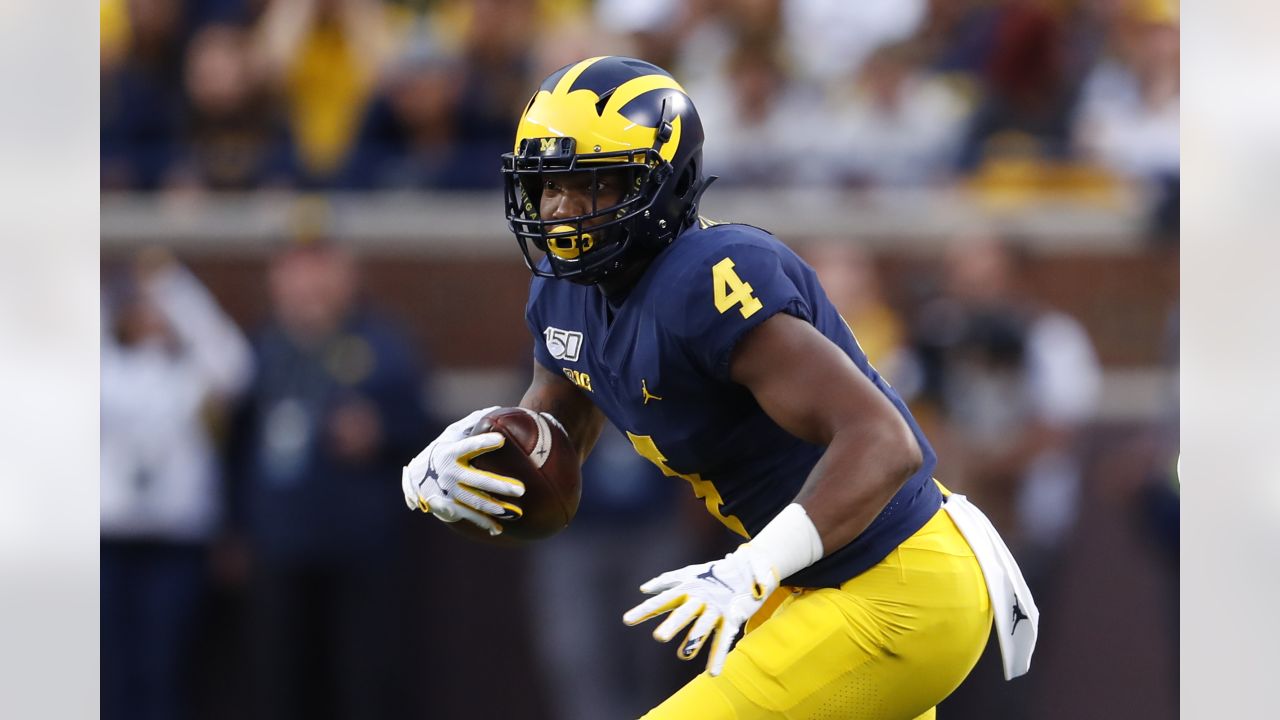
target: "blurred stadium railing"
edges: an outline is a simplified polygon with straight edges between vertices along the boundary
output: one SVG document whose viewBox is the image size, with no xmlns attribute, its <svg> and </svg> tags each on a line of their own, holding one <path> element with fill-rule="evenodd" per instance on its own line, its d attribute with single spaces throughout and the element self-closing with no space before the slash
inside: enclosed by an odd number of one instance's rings
<svg viewBox="0 0 1280 720">
<path fill-rule="evenodd" d="M 102 199 L 101 232 L 104 263 L 149 244 L 169 247 L 186 259 L 244 325 L 260 319 L 262 264 L 273 248 L 301 237 L 321 236 L 352 248 L 363 260 L 370 295 L 409 324 L 437 361 L 436 405 L 447 415 L 473 408 L 476 402 L 506 403 L 518 395 L 526 378 L 528 339 L 521 317 L 528 277 L 504 223 L 497 191 L 304 194 L 288 192 L 237 194 L 105 194 Z M 1036 289 L 1049 302 L 1079 317 L 1094 339 L 1106 371 L 1097 421 L 1120 423 L 1150 421 L 1167 409 L 1166 390 L 1175 379 L 1159 363 L 1160 334 L 1170 299 L 1177 294 L 1177 274 L 1162 268 L 1162 256 L 1146 240 L 1148 200 L 1138 191 L 1110 193 L 1105 200 L 1051 194 L 1009 203 L 957 189 L 925 189 L 853 191 L 717 189 L 705 198 L 705 216 L 763 226 L 793 246 L 819 239 L 839 238 L 865 245 L 881 258 L 890 276 L 886 285 L 907 294 L 952 242 L 985 231 L 995 231 L 1025 245 L 1036 259 Z"/>
</svg>

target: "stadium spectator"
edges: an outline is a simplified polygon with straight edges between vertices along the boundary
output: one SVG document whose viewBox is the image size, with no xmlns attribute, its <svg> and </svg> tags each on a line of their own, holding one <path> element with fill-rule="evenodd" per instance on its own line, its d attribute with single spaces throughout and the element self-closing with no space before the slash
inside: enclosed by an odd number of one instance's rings
<svg viewBox="0 0 1280 720">
<path fill-rule="evenodd" d="M 880 47 L 906 40 L 915 34 L 925 18 L 928 8 L 928 0 L 860 0 L 854 3 L 843 0 L 783 0 L 781 12 L 786 42 L 796 58 L 798 74 L 825 87 L 841 83 L 845 77 L 857 75 L 865 61 Z"/>
<path fill-rule="evenodd" d="M 830 300 L 857 335 L 859 345 L 872 365 L 902 392 L 907 393 L 901 383 L 907 352 L 905 324 L 884 297 L 874 258 L 864 246 L 846 238 L 827 238 L 807 246 L 801 252 L 802 256 L 815 270 Z"/>
<path fill-rule="evenodd" d="M 248 54 L 248 37 L 243 29 L 230 24 L 209 24 L 198 30 L 188 46 L 184 77 L 187 105 L 182 150 L 167 179 L 170 186 L 216 190 L 246 190 L 268 186 L 289 185 L 295 173 L 292 146 L 284 123 L 272 98 L 268 97 Z"/>
<path fill-rule="evenodd" d="M 644 60 L 662 67 L 677 67 L 678 53 L 697 7 L 701 3 L 675 0 L 651 0 L 641 3 L 624 0 L 598 0 L 595 5 L 593 24 L 613 37 L 616 44 L 595 54 L 621 53 Z M 592 56 L 577 49 L 573 49 L 562 55 L 566 60 L 550 67 L 538 68 L 548 73 L 572 60 Z M 629 50 L 623 53 L 619 45 L 629 45 Z"/>
<path fill-rule="evenodd" d="M 813 127 L 819 116 L 816 94 L 791 83 L 779 48 L 770 43 L 761 44 L 745 39 L 733 49 L 722 77 L 697 87 L 686 86 L 690 94 L 697 97 L 706 137 L 704 152 L 707 173 L 724 176 L 724 183 L 757 186 L 787 185 L 809 169 L 795 160 L 810 146 Z"/>
<path fill-rule="evenodd" d="M 539 3 L 532 0 L 450 0 L 443 3 L 437 17 L 436 28 L 445 48 L 455 53 L 461 62 L 461 87 L 458 108 L 459 141 L 481 146 L 508 146 L 515 131 L 514 119 L 529 100 L 529 82 L 538 36 L 547 34 L 544 30 L 555 27 L 553 10 L 546 9 L 559 3 Z M 583 14 L 582 7 L 567 2 L 563 11 L 567 18 Z"/>
<path fill-rule="evenodd" d="M 257 23 L 253 48 L 255 60 L 269 87 L 283 98 L 303 180 L 310 186 L 325 186 L 342 168 L 373 88 L 394 48 L 393 24 L 389 10 L 378 0 L 271 0 Z"/>
<path fill-rule="evenodd" d="M 1078 79 L 1071 77 L 1068 59 L 1066 29 L 1062 18 L 1044 3 L 1033 0 L 1001 0 L 988 20 L 990 36 L 979 77 L 981 99 L 970 122 L 958 161 L 960 169 L 967 172 L 978 169 L 987 159 L 1007 155 L 1041 158 L 1064 158 L 1069 150 L 1069 114 L 1075 99 Z"/>
<path fill-rule="evenodd" d="M 823 114 L 831 131 L 821 134 L 822 146 L 814 148 L 814 154 L 826 166 L 825 173 L 843 183 L 898 186 L 932 184 L 949 178 L 957 156 L 968 109 L 961 98 L 949 84 L 927 73 L 917 59 L 918 50 L 909 45 L 899 44 L 879 48 L 870 55 L 859 73 L 829 95 L 827 108 Z"/>
<path fill-rule="evenodd" d="M 249 594 L 255 683 L 260 702 L 260 717 L 278 720 L 319 716 L 343 718 L 394 718 L 403 695 L 398 677 L 404 635 L 395 624 L 412 612 L 401 604 L 407 579 L 400 564 L 403 528 L 397 506 L 384 500 L 399 478 L 400 466 L 427 429 L 422 404 L 422 377 L 404 335 L 361 301 L 355 260 L 339 248 L 318 242 L 284 249 L 272 259 L 268 278 L 274 318 L 257 336 L 255 348 L 259 368 L 238 422 L 239 509 L 246 529 L 251 563 Z"/>
<path fill-rule="evenodd" d="M 215 422 L 250 381 L 253 366 L 248 343 L 200 283 L 165 252 L 154 248 L 141 254 L 107 286 L 101 337 L 101 439 L 100 452 L 102 717 L 111 720 L 177 720 L 191 716 L 187 678 L 206 585 L 208 549 L 221 524 L 221 475 L 216 458 Z"/>
<path fill-rule="evenodd" d="M 178 0 L 128 0 L 122 5 L 113 2 L 104 7 L 103 29 L 108 33 L 102 50 L 100 122 L 101 126 L 100 173 L 102 189 L 155 191 L 159 187 L 175 153 L 181 116 L 180 77 L 182 6 Z"/>
<path fill-rule="evenodd" d="M 1080 108 L 1075 120 L 1074 136 L 1081 153 L 1123 176 L 1144 180 L 1176 179 L 1179 174 L 1179 110 L 1180 92 L 1179 69 L 1179 36 L 1176 7 L 1159 0 L 1144 0 L 1126 22 L 1119 25 L 1114 55 L 1105 59 L 1095 67 L 1085 83 Z"/>
<path fill-rule="evenodd" d="M 999 4 L 981 2 L 977 0 L 929 0 L 929 10 L 912 41 L 921 47 L 928 67 L 935 72 L 969 81 L 980 74 L 988 58 L 999 13 Z"/>
<path fill-rule="evenodd" d="M 681 78 L 681 84 L 701 100 L 707 91 L 729 83 L 733 55 L 738 48 L 745 46 L 769 49 L 785 58 L 788 47 L 782 35 L 782 9 L 780 0 L 696 0 L 672 7 L 673 37 L 677 43 L 673 72 Z"/>
<path fill-rule="evenodd" d="M 462 123 L 460 104 L 464 80 L 464 67 L 454 58 L 444 55 L 424 40 L 412 46 L 391 71 L 385 87 L 371 103 L 342 182 L 345 187 L 362 190 L 382 188 L 407 189 L 462 189 L 495 188 L 500 184 L 500 175 L 495 171 L 493 159 L 507 149 L 506 141 L 471 139 Z"/>
</svg>

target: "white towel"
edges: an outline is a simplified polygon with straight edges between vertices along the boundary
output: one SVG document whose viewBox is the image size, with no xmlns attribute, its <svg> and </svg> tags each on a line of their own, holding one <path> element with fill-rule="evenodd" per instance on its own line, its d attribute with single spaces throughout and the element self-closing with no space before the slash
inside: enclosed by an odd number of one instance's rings
<svg viewBox="0 0 1280 720">
<path fill-rule="evenodd" d="M 943 506 L 974 552 L 985 578 L 994 615 L 996 630 L 1001 649 L 1005 679 L 1010 680 L 1028 672 L 1038 633 L 1039 611 L 1017 564 L 1004 542 L 987 517 L 963 495 L 952 493 L 946 497 Z"/>
</svg>

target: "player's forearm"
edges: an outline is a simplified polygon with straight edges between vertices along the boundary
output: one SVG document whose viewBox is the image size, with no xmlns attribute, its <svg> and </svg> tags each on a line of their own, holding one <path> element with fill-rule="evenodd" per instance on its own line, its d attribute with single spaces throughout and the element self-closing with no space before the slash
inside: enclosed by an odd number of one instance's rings
<svg viewBox="0 0 1280 720">
<path fill-rule="evenodd" d="M 903 423 L 889 423 L 871 427 L 850 427 L 836 432 L 823 456 L 811 472 L 795 501 L 804 507 L 820 536 L 825 555 L 849 543 L 864 531 L 923 462 L 920 448 L 909 428 Z"/>
<path fill-rule="evenodd" d="M 544 409 L 559 420 L 563 414 L 568 420 L 561 420 L 579 456 L 580 462 L 584 462 L 589 455 L 598 440 L 603 428 L 603 418 L 593 408 L 589 408 L 585 411 L 570 407 L 561 406 L 559 412 L 553 409 Z"/>
<path fill-rule="evenodd" d="M 547 412 L 563 425 L 581 460 L 585 461 L 598 439 L 603 427 L 603 416 L 590 404 L 562 391 L 535 383 L 525 394 L 518 405 L 539 412 Z"/>
</svg>

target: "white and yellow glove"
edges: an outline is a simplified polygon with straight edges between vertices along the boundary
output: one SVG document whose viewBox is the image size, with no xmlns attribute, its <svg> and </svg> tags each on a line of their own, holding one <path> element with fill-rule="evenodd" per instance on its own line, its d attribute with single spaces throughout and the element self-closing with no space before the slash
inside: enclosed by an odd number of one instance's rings
<svg viewBox="0 0 1280 720">
<path fill-rule="evenodd" d="M 751 541 L 717 561 L 694 565 L 660 575 L 640 586 L 642 592 L 655 595 L 625 613 L 623 623 L 634 625 L 664 613 L 671 613 L 652 633 L 659 642 L 668 642 L 687 625 L 694 623 L 676 653 L 682 660 L 689 660 L 696 656 L 713 632 L 715 636 L 706 669 L 712 677 L 720 674 L 735 637 L 784 578 L 822 558 L 822 545 L 818 532 L 802 507 L 794 502 L 785 509 Z"/>
<path fill-rule="evenodd" d="M 502 446 L 506 439 L 501 433 L 493 432 L 470 435 L 482 418 L 498 406 L 476 411 L 449 426 L 402 470 L 402 488 L 406 505 L 411 509 L 431 513 L 444 522 L 468 521 L 496 536 L 503 531 L 498 521 L 518 518 L 522 512 L 517 505 L 504 501 L 501 497 L 518 498 L 525 493 L 524 485 L 516 479 L 480 470 L 470 464 L 474 458 Z"/>
</svg>

